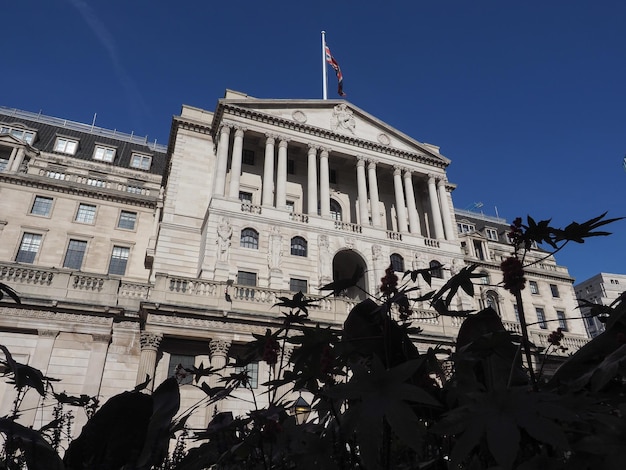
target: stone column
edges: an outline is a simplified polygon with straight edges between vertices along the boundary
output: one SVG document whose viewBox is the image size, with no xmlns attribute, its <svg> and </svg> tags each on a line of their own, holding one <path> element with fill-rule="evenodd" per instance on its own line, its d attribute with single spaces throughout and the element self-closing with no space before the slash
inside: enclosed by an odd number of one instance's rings
<svg viewBox="0 0 626 470">
<path fill-rule="evenodd" d="M 265 155 L 264 168 L 262 187 L 262 205 L 267 206 L 273 206 L 274 177 L 274 154 L 275 136 L 266 133 Z"/>
<path fill-rule="evenodd" d="M 408 232 L 407 219 L 403 190 L 402 185 L 401 168 L 397 167 L 394 167 L 394 182 L 395 196 L 396 208 L 397 228 L 398 232 Z"/>
<path fill-rule="evenodd" d="M 229 138 L 231 128 L 225 124 L 220 129 L 220 133 L 217 151 L 217 161 L 215 173 L 215 178 L 214 195 L 220 196 L 224 195 L 227 166 L 228 160 Z"/>
<path fill-rule="evenodd" d="M 307 188 L 308 210 L 308 215 L 317 215 L 318 204 L 317 189 L 317 160 L 316 162 L 317 147 L 309 146 L 308 155 L 308 171 Z"/>
<path fill-rule="evenodd" d="M 376 163 L 374 160 L 370 160 L 368 166 L 369 193 L 370 201 L 371 213 L 372 221 L 372 225 L 376 227 L 381 227 L 380 206 L 378 188 L 376 170 Z"/>
<path fill-rule="evenodd" d="M 233 145 L 233 149 L 231 167 L 231 173 L 229 197 L 238 199 L 239 195 L 239 189 L 241 174 L 243 143 L 245 128 L 240 127 L 236 127 Z"/>
<path fill-rule="evenodd" d="M 10 172 L 12 168 L 14 162 L 18 151 L 18 147 L 14 147 L 11 152 L 11 154 L 7 163 L 7 165 L 5 169 L 5 172 Z"/>
<path fill-rule="evenodd" d="M 441 178 L 438 182 L 439 197 L 441 205 L 442 215 L 445 237 L 448 240 L 455 240 L 455 233 L 453 229 L 452 221 L 452 217 L 449 206 L 448 201 L 448 194 L 445 185 L 445 180 Z"/>
<path fill-rule="evenodd" d="M 15 158 L 11 165 L 10 170 L 12 172 L 18 172 L 23 160 L 25 153 L 25 152 L 24 148 L 19 148 L 17 151 Z"/>
<path fill-rule="evenodd" d="M 213 369 L 221 369 L 225 367 L 227 363 L 228 352 L 232 342 L 219 338 L 214 338 L 209 343 L 210 357 L 211 361 L 210 364 Z M 220 381 L 221 376 L 225 375 L 223 369 L 218 372 L 209 376 L 207 380 L 208 385 L 212 388 L 223 385 Z M 216 402 L 215 407 L 211 409 L 208 416 L 209 421 L 215 410 L 219 412 L 220 402 Z"/>
<path fill-rule="evenodd" d="M 421 234 L 420 223 L 415 201 L 415 197 L 412 179 L 411 171 L 407 169 L 404 174 L 404 186 L 408 211 L 410 230 L 411 233 Z"/>
<path fill-rule="evenodd" d="M 365 160 L 363 156 L 357 155 L 357 184 L 359 207 L 360 225 L 365 226 L 370 225 L 369 220 L 369 215 L 367 193 L 366 175 L 365 168 Z"/>
<path fill-rule="evenodd" d="M 435 175 L 429 173 L 428 184 L 428 188 L 432 217 L 432 221 L 434 226 L 435 234 L 435 239 L 444 239 L 444 234 L 442 224 L 442 220 L 435 182 Z"/>
<path fill-rule="evenodd" d="M 287 172 L 287 154 L 288 140 L 282 137 L 279 144 L 278 155 L 277 177 L 276 194 L 276 208 L 286 208 L 286 194 Z"/>
<path fill-rule="evenodd" d="M 158 349 L 162 340 L 163 334 L 144 331 L 140 331 L 140 340 L 141 350 L 137 376 L 136 383 L 137 385 L 146 381 L 146 376 L 150 376 L 150 381 L 148 385 L 144 390 L 147 393 L 151 393 L 154 387 L 154 379 Z"/>
<path fill-rule="evenodd" d="M 28 365 L 41 371 L 44 376 L 46 376 L 55 341 L 59 333 L 57 330 L 38 330 L 38 336 L 36 346 Z M 26 392 L 20 408 L 20 424 L 27 426 L 33 426 L 36 416 L 38 410 L 38 406 L 41 398 L 37 391 L 31 389 Z"/>
<path fill-rule="evenodd" d="M 82 388 L 81 393 L 82 394 L 92 397 L 99 395 L 102 382 L 102 377 L 104 370 L 109 345 L 111 341 L 111 334 L 91 334 L 92 338 L 91 349 L 85 375 L 85 381 Z M 77 413 L 73 426 L 75 430 L 80 430 L 87 420 L 85 413 Z"/>
<path fill-rule="evenodd" d="M 329 157 L 329 153 L 328 149 L 322 149 L 320 156 L 320 215 L 323 217 L 330 217 L 330 186 Z"/>
</svg>

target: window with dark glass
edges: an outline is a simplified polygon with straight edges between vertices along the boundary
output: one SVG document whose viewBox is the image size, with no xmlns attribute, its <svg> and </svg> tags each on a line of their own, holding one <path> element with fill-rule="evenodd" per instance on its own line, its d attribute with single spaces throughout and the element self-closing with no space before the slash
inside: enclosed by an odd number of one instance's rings
<svg viewBox="0 0 626 470">
<path fill-rule="evenodd" d="M 255 272 L 238 271 L 237 276 L 237 284 L 241 285 L 250 286 L 257 286 L 257 276 Z"/>
<path fill-rule="evenodd" d="M 245 248 L 258 249 L 259 239 L 259 235 L 257 231 L 251 228 L 244 228 L 241 233 L 240 246 Z"/>
<path fill-rule="evenodd" d="M 180 385 L 192 384 L 194 379 L 193 374 L 185 370 L 188 369 L 193 369 L 195 362 L 195 355 L 174 354 L 170 354 L 170 359 L 168 367 L 168 377 L 176 377 Z"/>
<path fill-rule="evenodd" d="M 336 200 L 332 199 L 330 201 L 330 215 L 332 219 L 340 221 L 342 220 L 342 211 L 341 206 Z"/>
<path fill-rule="evenodd" d="M 307 293 L 307 280 L 303 279 L 290 278 L 290 291 L 294 292 L 298 292 Z"/>
<path fill-rule="evenodd" d="M 245 366 L 239 366 L 235 367 L 235 373 L 239 373 L 246 372 L 248 377 L 249 383 L 250 388 L 254 389 L 258 388 L 258 383 L 259 363 L 257 361 L 249 363 Z"/>
<path fill-rule="evenodd" d="M 547 325 L 546 320 L 544 309 L 539 307 L 536 307 L 536 311 L 537 319 L 539 325 L 541 329 L 547 329 Z"/>
<path fill-rule="evenodd" d="M 439 261 L 435 260 L 431 260 L 433 261 L 430 261 L 429 266 L 432 277 L 437 278 L 443 278 L 443 274 L 442 265 Z"/>
<path fill-rule="evenodd" d="M 114 246 L 113 249 L 110 260 L 108 272 L 110 274 L 119 275 L 123 275 L 125 274 L 130 251 L 129 247 Z"/>
<path fill-rule="evenodd" d="M 562 331 L 568 331 L 568 327 L 567 322 L 564 311 L 561 311 L 557 310 L 557 317 L 559 324 L 559 329 L 560 327 Z"/>
<path fill-rule="evenodd" d="M 79 270 L 82 266 L 82 264 L 85 252 L 86 252 L 87 242 L 82 240 L 76 240 L 70 239 L 64 260 L 63 267 Z"/>
<path fill-rule="evenodd" d="M 145 170 L 149 170 L 151 166 L 152 157 L 148 155 L 144 155 L 136 153 L 132 153 L 131 159 L 130 166 L 134 168 Z"/>
<path fill-rule="evenodd" d="M 529 287 L 531 294 L 539 294 L 539 292 L 538 285 L 536 281 L 529 281 Z"/>
<path fill-rule="evenodd" d="M 239 194 L 239 200 L 243 202 L 247 202 L 251 204 L 252 202 L 253 194 L 250 192 L 240 191 Z"/>
<path fill-rule="evenodd" d="M 255 163 L 255 152 L 252 150 L 247 149 L 243 149 L 242 154 L 242 163 L 248 165 L 254 165 Z"/>
<path fill-rule="evenodd" d="M 40 196 L 36 196 L 31 209 L 30 213 L 35 215 L 46 216 L 50 216 L 53 200 L 52 198 Z"/>
<path fill-rule="evenodd" d="M 392 267 L 394 271 L 399 272 L 404 272 L 405 269 L 404 264 L 404 260 L 402 256 L 396 253 L 394 253 L 390 255 L 390 262 Z"/>
<path fill-rule="evenodd" d="M 42 235 L 38 234 L 30 233 L 23 233 L 22 239 L 16 258 L 15 262 L 33 263 L 36 256 L 39 250 L 41 243 L 42 239 Z"/>
<path fill-rule="evenodd" d="M 137 212 L 126 211 L 122 210 L 120 213 L 120 217 L 118 223 L 118 228 L 133 230 L 135 229 L 135 227 L 137 216 Z"/>
<path fill-rule="evenodd" d="M 298 256 L 307 257 L 307 251 L 308 245 L 306 240 L 303 237 L 297 236 L 291 239 L 291 255 Z"/>
<path fill-rule="evenodd" d="M 550 284 L 550 288 L 552 296 L 552 297 L 557 298 L 559 298 L 560 297 L 558 287 L 556 284 Z"/>
</svg>

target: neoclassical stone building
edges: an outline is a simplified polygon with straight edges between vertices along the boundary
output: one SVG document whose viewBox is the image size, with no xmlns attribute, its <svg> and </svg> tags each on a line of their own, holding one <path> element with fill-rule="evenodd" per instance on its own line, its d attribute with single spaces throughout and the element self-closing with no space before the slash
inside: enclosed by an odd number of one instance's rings
<svg viewBox="0 0 626 470">
<path fill-rule="evenodd" d="M 168 150 L 130 136 L 83 125 L 21 112 L 0 109 L 0 193 L 3 202 L 0 217 L 0 281 L 16 289 L 24 299 L 23 306 L 0 302 L 0 340 L 22 360 L 61 380 L 55 388 L 73 394 L 99 395 L 103 400 L 153 376 L 152 387 L 173 374 L 178 364 L 225 366 L 255 334 L 281 325 L 281 311 L 274 305 L 278 297 L 301 292 L 320 301 L 309 311 L 311 320 L 339 329 L 352 307 L 369 293 L 375 294 L 385 268 L 392 264 L 397 271 L 443 265 L 434 275 L 432 290 L 441 287 L 452 274 L 466 263 L 477 262 L 490 276 L 475 298 L 459 297 L 456 307 L 464 309 L 495 305 L 509 329 L 516 329 L 512 301 L 498 285 L 498 264 L 510 249 L 503 235 L 506 222 L 470 225 L 469 215 L 454 211 L 446 169 L 450 162 L 434 145 L 419 142 L 343 100 L 267 100 L 228 90 L 212 112 L 184 105 L 181 114 L 173 119 Z M 554 318 L 560 310 L 573 317 L 571 277 L 549 257 L 531 273 L 543 294 L 528 300 Z M 437 316 L 427 303 L 414 305 L 413 321 L 424 330 L 415 341 L 421 349 L 436 344 L 453 344 L 461 319 Z M 324 299 L 318 288 L 335 279 L 349 277 L 360 268 L 365 273 L 358 286 Z M 249 368 L 261 405 L 265 399 L 261 384 L 269 375 L 261 361 Z M 187 382 L 182 386 L 183 408 L 195 404 L 206 394 Z M 575 320 L 567 321 L 572 346 L 584 342 L 584 326 Z M 10 386 L 0 385 L 0 414 L 9 410 L 13 398 Z M 46 418 L 47 409 L 34 407 L 22 417 L 27 424 Z M 214 410 L 201 408 L 189 424 L 196 427 L 205 425 Z M 245 401 L 230 400 L 219 409 L 240 412 L 250 407 Z M 545 341 L 543 324 L 536 324 L 536 341 Z M 558 286 L 559 297 L 549 295 L 552 283 Z M 498 229 L 498 240 L 490 239 L 489 228 Z M 420 281 L 422 292 L 432 289 Z M 238 396 L 250 399 L 246 390 Z"/>
</svg>

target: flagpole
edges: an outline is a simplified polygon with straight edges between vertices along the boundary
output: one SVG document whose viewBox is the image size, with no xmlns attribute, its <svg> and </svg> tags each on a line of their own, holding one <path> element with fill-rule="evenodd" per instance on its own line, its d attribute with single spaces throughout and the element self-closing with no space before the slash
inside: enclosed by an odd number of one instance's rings
<svg viewBox="0 0 626 470">
<path fill-rule="evenodd" d="M 327 100 L 327 77 L 326 54 L 325 31 L 321 31 L 322 47 L 322 60 L 323 82 L 323 100 Z"/>
</svg>

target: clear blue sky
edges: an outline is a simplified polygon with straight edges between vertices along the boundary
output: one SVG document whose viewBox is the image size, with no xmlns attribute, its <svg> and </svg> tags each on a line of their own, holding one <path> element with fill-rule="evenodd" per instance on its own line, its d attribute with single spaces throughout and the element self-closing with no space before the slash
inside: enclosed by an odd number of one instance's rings
<svg viewBox="0 0 626 470">
<path fill-rule="evenodd" d="M 178 114 L 182 103 L 212 110 L 227 87 L 261 98 L 321 98 L 320 31 L 327 30 L 327 41 L 343 70 L 347 100 L 420 141 L 436 144 L 451 161 L 449 180 L 458 185 L 452 196 L 459 209 L 482 201 L 484 213 L 512 219 L 518 215 L 550 218 L 561 227 L 573 220 L 583 220 L 608 210 L 611 217 L 626 215 L 626 173 L 621 166 L 626 149 L 626 2 L 561 0 L 513 2 L 469 0 L 389 1 L 353 0 L 269 1 L 23 0 L 3 4 L 3 43 L 0 104 L 89 123 L 96 112 L 98 126 L 144 135 L 166 144 L 172 115 Z M 580 281 L 600 271 L 626 273 L 626 222 L 618 222 L 612 236 L 568 248 L 556 258 Z M 329 73 L 329 96 L 334 98 L 335 78 Z"/>
</svg>

